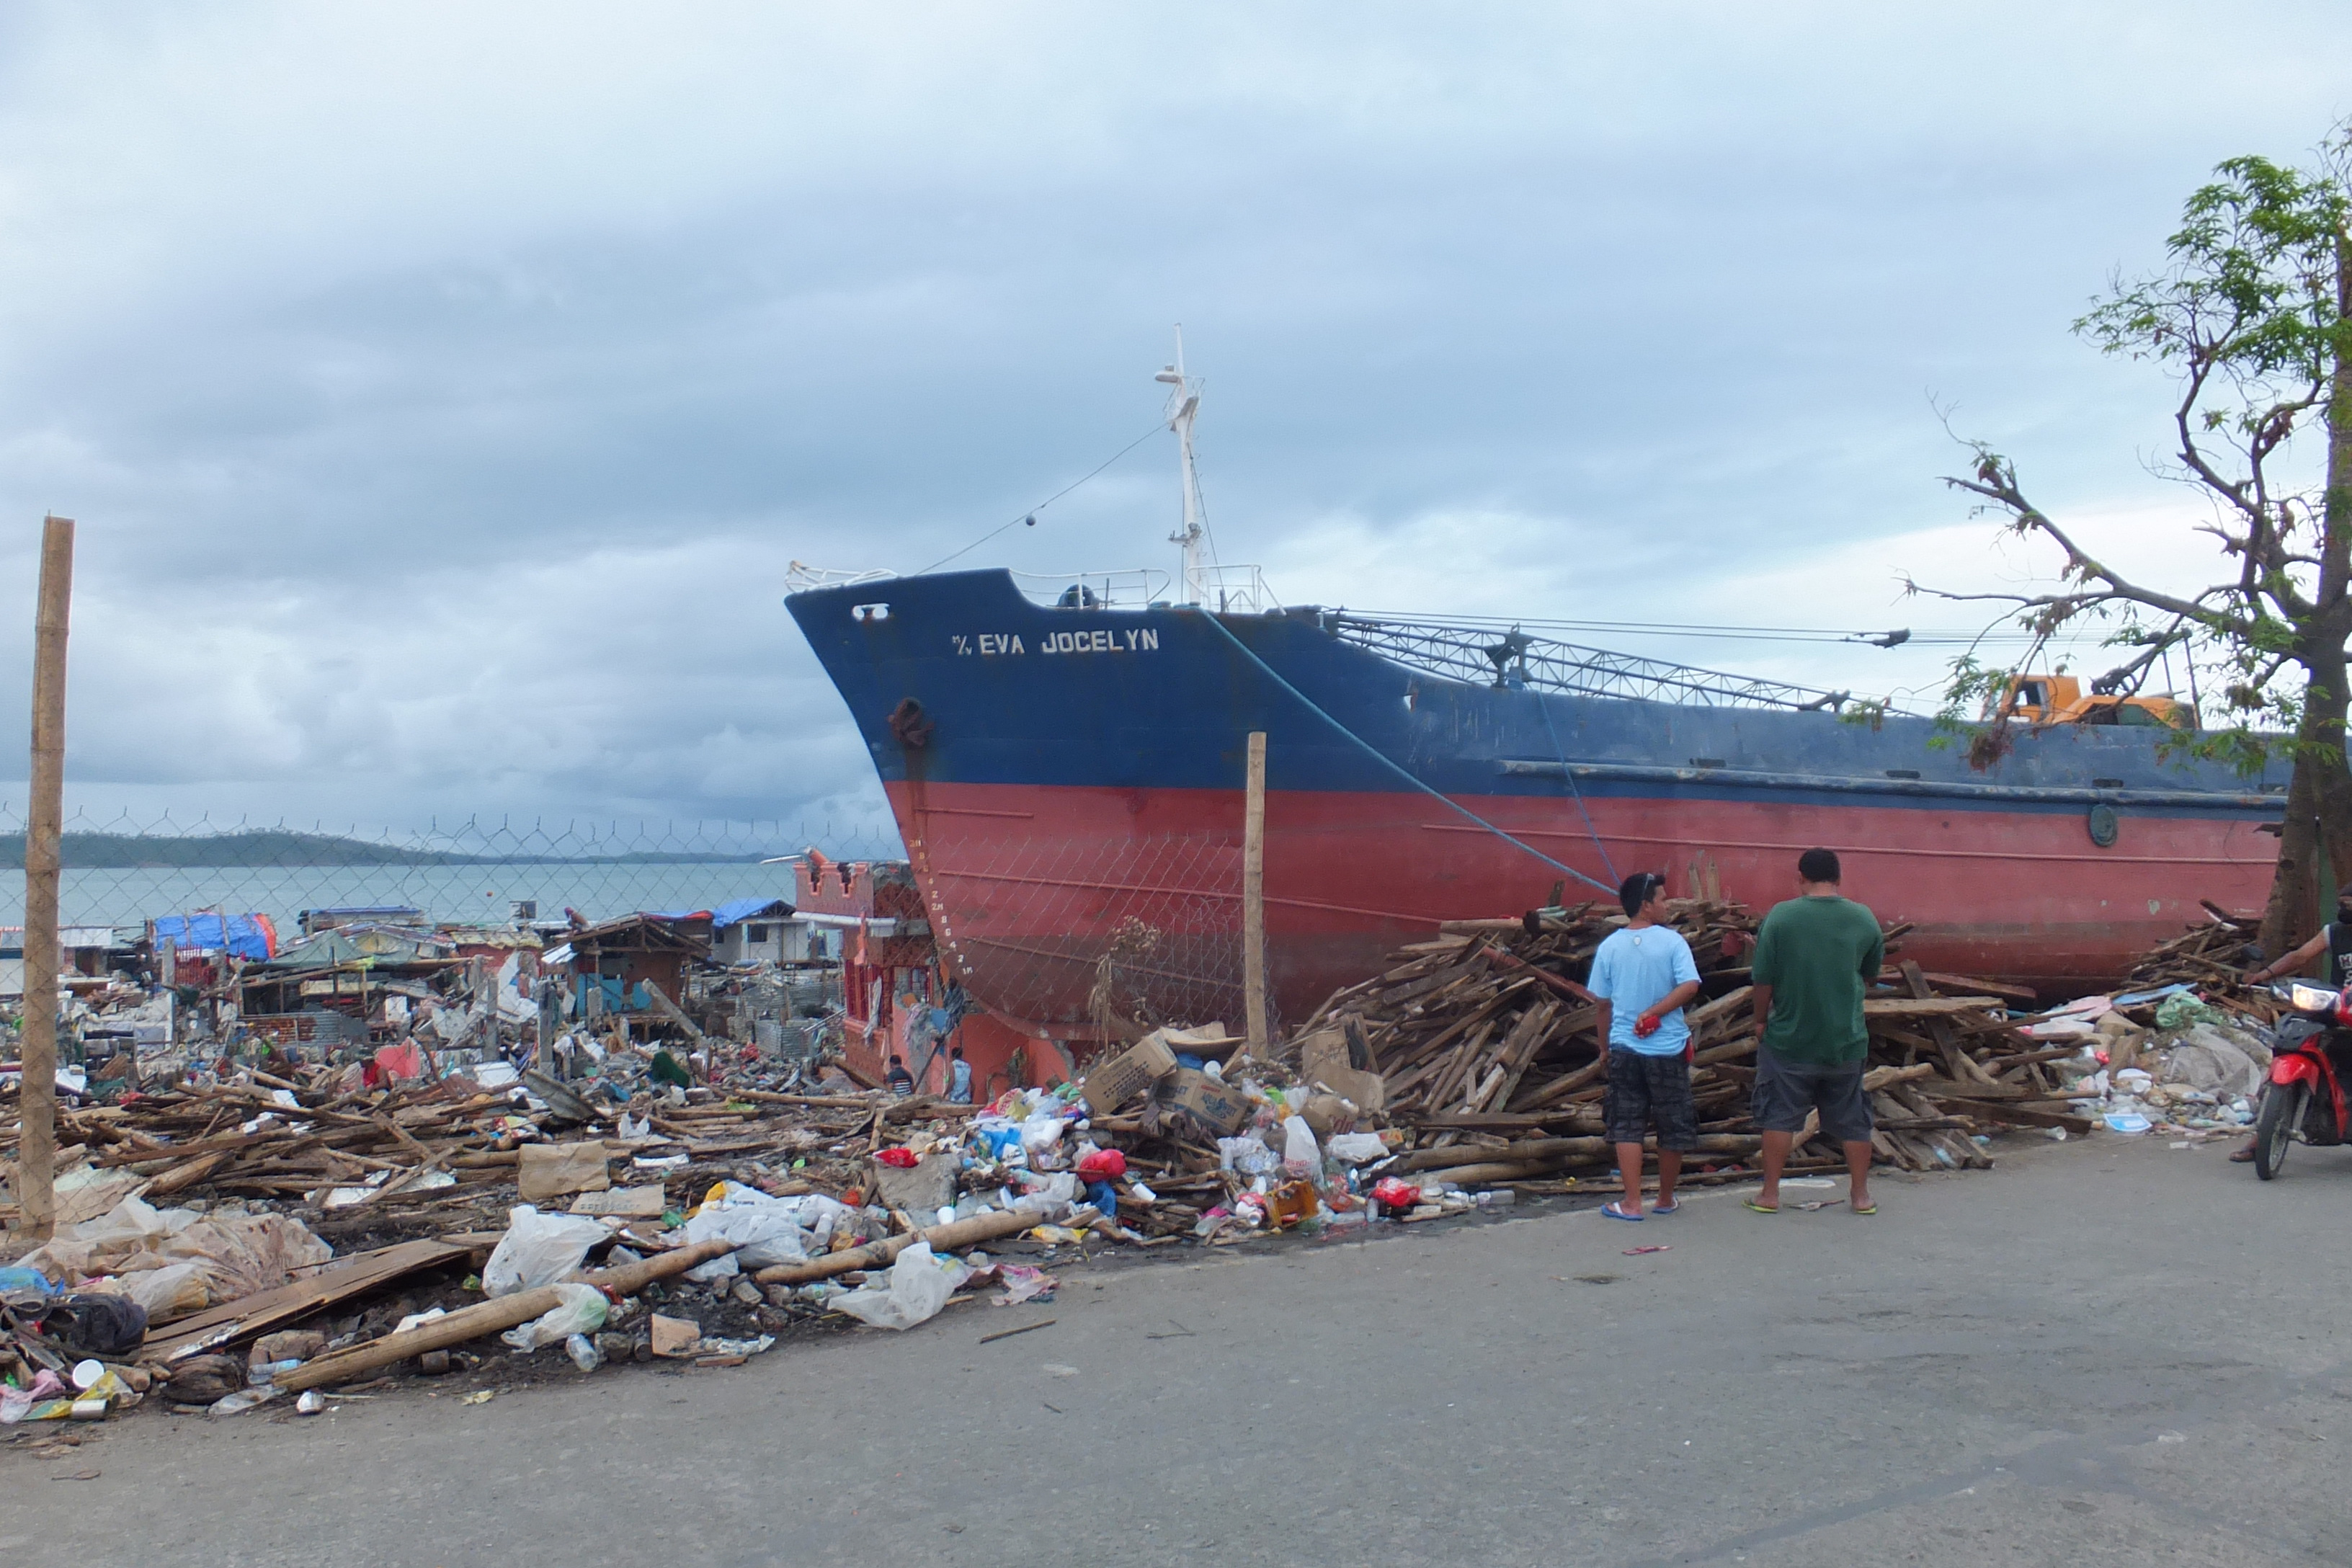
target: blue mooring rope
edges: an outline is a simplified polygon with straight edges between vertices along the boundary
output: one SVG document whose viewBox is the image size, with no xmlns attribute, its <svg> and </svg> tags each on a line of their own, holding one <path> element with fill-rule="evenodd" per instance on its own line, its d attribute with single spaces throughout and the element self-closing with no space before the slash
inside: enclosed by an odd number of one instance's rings
<svg viewBox="0 0 2352 1568">
<path fill-rule="evenodd" d="M 1613 898 L 1619 890 L 1548 856 L 1460 805 L 1432 787 L 1358 735 L 1277 673 L 1228 629 L 1213 613 L 1192 605 L 1203 619 L 1289 696 L 1407 783 L 1474 824 L 1540 861 Z"/>
</svg>

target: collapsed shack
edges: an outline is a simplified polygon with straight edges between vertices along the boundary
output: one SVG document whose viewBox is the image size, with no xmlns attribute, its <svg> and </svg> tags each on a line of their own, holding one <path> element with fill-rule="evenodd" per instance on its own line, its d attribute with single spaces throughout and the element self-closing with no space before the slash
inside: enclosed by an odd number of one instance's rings
<svg viewBox="0 0 2352 1568">
<path fill-rule="evenodd" d="M 1325 1003 L 1277 1062 L 1253 1061 L 1221 1026 L 1157 1030 L 1092 1063 L 1079 1083 L 1010 1089 L 982 1106 L 862 1091 L 835 1070 L 819 1079 L 711 1051 L 698 1072 L 613 1028 L 593 1078 L 569 1081 L 493 1060 L 420 1081 L 373 1078 L 362 1064 L 256 1069 L 60 1110 L 57 1239 L 0 1268 L 0 1423 L 100 1416 L 145 1401 L 228 1415 L 276 1400 L 448 1372 L 662 1359 L 733 1365 L 788 1335 L 862 1324 L 903 1330 L 961 1300 L 1049 1300 L 1059 1262 L 1099 1246 L 1225 1245 L 1283 1230 L 1348 1236 L 1381 1220 L 1416 1222 L 1561 1192 L 1610 1164 L 1585 975 L 1616 916 L 1588 906 L 1455 925 Z M 2025 989 L 1920 971 L 1897 951 L 1866 1005 L 1879 1157 L 1908 1171 L 1982 1167 L 1996 1133 L 2168 1131 L 2205 1138 L 2242 1125 L 2267 995 L 2216 984 L 2202 997 L 2169 973 L 2242 946 L 2247 932 L 2222 916 L 2150 954 L 2141 990 L 2036 1013 Z M 1756 1047 L 1745 965 L 1756 921 L 1737 905 L 1690 901 L 1671 908 L 1702 969 L 1703 998 L 1689 1010 L 1704 1146 L 1688 1180 L 1745 1179 L 1758 1142 L 1745 1111 Z M 17 1155 L 14 1086 L 0 1103 L 0 1160 Z M 1792 1170 L 1835 1164 L 1838 1150 L 1801 1139 Z"/>
</svg>

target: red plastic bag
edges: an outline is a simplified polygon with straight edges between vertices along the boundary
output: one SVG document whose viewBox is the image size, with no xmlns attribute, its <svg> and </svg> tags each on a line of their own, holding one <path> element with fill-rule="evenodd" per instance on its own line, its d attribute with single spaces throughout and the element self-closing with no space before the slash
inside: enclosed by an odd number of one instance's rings
<svg viewBox="0 0 2352 1568">
<path fill-rule="evenodd" d="M 1076 1168 L 1077 1173 L 1088 1182 L 1120 1179 L 1127 1175 L 1127 1160 L 1123 1152 L 1116 1149 L 1099 1149 L 1081 1159 Z"/>
<path fill-rule="evenodd" d="M 1371 1197 L 1390 1210 L 1408 1210 L 1419 1203 L 1422 1194 L 1419 1188 L 1394 1177 L 1386 1177 L 1378 1182 L 1372 1189 Z"/>
<path fill-rule="evenodd" d="M 895 1147 L 881 1151 L 874 1156 L 878 1163 L 896 1169 L 913 1169 L 919 1163 L 918 1156 L 905 1147 Z"/>
</svg>

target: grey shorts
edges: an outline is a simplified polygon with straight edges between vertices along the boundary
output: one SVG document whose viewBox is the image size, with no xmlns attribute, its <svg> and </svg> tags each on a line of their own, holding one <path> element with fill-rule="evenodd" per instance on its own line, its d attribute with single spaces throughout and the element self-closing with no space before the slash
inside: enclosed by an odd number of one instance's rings
<svg viewBox="0 0 2352 1568">
<path fill-rule="evenodd" d="M 1873 1137 L 1874 1122 L 1867 1097 L 1862 1087 L 1865 1063 L 1860 1060 L 1832 1065 L 1784 1061 L 1759 1046 L 1751 1113 L 1759 1130 L 1792 1133 L 1801 1131 L 1808 1110 L 1818 1111 L 1822 1133 L 1839 1142 L 1867 1142 Z"/>
<path fill-rule="evenodd" d="M 1699 1149 L 1689 1058 L 1681 1051 L 1670 1056 L 1649 1056 L 1614 1046 L 1608 1051 L 1605 1114 L 1609 1137 L 1612 1143 L 1641 1143 L 1654 1127 L 1660 1149 L 1686 1152 Z"/>
</svg>

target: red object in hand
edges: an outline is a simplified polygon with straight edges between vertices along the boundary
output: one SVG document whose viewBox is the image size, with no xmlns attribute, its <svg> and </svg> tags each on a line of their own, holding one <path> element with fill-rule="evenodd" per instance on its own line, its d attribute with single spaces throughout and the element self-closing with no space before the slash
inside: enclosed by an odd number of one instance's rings
<svg viewBox="0 0 2352 1568">
<path fill-rule="evenodd" d="M 1646 1015 L 1638 1016 L 1633 1029 L 1637 1037 L 1645 1038 L 1654 1034 L 1660 1028 L 1662 1022 L 1660 1018 Z"/>
<path fill-rule="evenodd" d="M 1121 1179 L 1127 1174 L 1127 1160 L 1123 1152 L 1116 1149 L 1099 1149 L 1081 1159 L 1076 1168 L 1077 1174 L 1089 1181 Z"/>
<path fill-rule="evenodd" d="M 913 1169 L 919 1163 L 918 1156 L 905 1147 L 896 1147 L 880 1151 L 874 1158 L 884 1165 L 898 1169 Z"/>
</svg>

